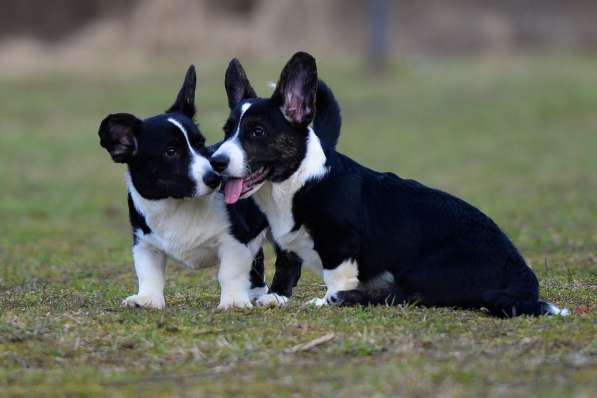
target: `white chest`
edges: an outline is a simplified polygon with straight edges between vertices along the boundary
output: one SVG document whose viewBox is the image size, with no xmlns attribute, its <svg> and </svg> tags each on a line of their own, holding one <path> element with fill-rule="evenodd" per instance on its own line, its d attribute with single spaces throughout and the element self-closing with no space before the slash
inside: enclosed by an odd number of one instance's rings
<svg viewBox="0 0 597 398">
<path fill-rule="evenodd" d="M 288 190 L 281 186 L 270 183 L 266 183 L 258 192 L 256 196 L 256 202 L 261 209 L 267 216 L 273 238 L 280 247 L 285 250 L 294 252 L 303 260 L 304 264 L 310 267 L 316 271 L 321 271 L 322 267 L 322 263 L 318 254 L 314 249 L 314 243 L 312 238 L 308 231 L 302 225 L 297 231 L 292 231 L 295 223 L 292 213 L 292 202 L 293 192 Z"/>
<path fill-rule="evenodd" d="M 218 255 L 223 236 L 228 233 L 230 224 L 223 201 L 212 195 L 191 200 L 185 200 L 167 199 L 155 201 L 150 201 L 142 198 L 129 183 L 129 191 L 138 210 L 143 216 L 152 233 L 145 235 L 139 231 L 137 237 L 157 248 L 176 260 L 191 268 L 202 268 L 218 265 Z"/>
<path fill-rule="evenodd" d="M 194 269 L 206 268 L 218 265 L 218 242 L 216 239 L 199 241 L 195 240 L 182 240 L 176 241 L 169 238 L 165 238 L 161 231 L 157 230 L 153 230 L 151 234 L 142 237 L 142 239 L 161 250 L 170 257 L 178 261 L 188 267 Z"/>
</svg>

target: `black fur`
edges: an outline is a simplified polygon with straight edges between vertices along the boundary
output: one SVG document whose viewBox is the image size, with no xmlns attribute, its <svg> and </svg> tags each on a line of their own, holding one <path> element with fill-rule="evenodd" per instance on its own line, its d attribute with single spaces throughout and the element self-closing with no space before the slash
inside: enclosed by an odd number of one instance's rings
<svg viewBox="0 0 597 398">
<path fill-rule="evenodd" d="M 292 295 L 293 288 L 296 287 L 301 275 L 302 261 L 295 253 L 282 250 L 279 246 L 275 245 L 276 256 L 275 272 L 270 289 L 273 293 L 284 296 L 289 297 Z"/>
</svg>

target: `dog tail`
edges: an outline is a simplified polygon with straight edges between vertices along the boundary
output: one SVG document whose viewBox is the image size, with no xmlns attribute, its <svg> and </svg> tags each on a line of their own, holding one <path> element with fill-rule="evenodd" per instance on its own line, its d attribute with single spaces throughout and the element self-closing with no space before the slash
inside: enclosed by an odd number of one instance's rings
<svg viewBox="0 0 597 398">
<path fill-rule="evenodd" d="M 561 309 L 553 304 L 539 299 L 538 295 L 539 287 L 538 281 L 533 271 L 528 266 L 520 255 L 517 255 L 511 259 L 512 264 L 510 268 L 513 269 L 508 288 L 502 289 L 489 290 L 483 294 L 483 299 L 487 307 L 492 314 L 499 317 L 514 317 L 520 315 L 542 316 L 543 315 L 555 315 L 566 316 L 570 314 L 569 310 L 565 308 Z"/>
<path fill-rule="evenodd" d="M 493 315 L 504 318 L 508 318 L 523 315 L 539 316 L 546 315 L 555 315 L 566 316 L 570 315 L 570 311 L 565 308 L 560 308 L 549 302 L 541 300 L 526 300 L 516 296 L 510 291 L 505 289 L 503 290 L 497 290 L 489 291 L 484 294 L 484 299 L 486 306 Z"/>
<path fill-rule="evenodd" d="M 341 125 L 341 113 L 340 108 L 332 91 L 323 81 L 319 80 L 318 84 L 318 88 L 316 96 L 316 111 L 313 123 L 313 127 L 316 134 L 319 138 L 324 148 L 335 148 L 340 135 Z"/>
</svg>

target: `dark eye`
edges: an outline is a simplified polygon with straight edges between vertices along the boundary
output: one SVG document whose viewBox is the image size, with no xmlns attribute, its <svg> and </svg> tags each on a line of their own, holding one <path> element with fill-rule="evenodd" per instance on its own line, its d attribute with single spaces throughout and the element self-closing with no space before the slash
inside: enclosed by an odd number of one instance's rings
<svg viewBox="0 0 597 398">
<path fill-rule="evenodd" d="M 251 136 L 256 138 L 260 138 L 264 136 L 265 136 L 265 132 L 263 128 L 259 126 L 255 126 L 251 132 Z"/>
<path fill-rule="evenodd" d="M 178 153 L 177 152 L 175 148 L 171 147 L 168 147 L 164 152 L 164 156 L 168 158 L 172 158 L 177 156 Z"/>
</svg>

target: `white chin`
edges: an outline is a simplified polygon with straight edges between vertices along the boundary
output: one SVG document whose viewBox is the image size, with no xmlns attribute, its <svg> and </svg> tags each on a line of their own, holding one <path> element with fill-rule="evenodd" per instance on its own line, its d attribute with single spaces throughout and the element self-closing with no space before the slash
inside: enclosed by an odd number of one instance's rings
<svg viewBox="0 0 597 398">
<path fill-rule="evenodd" d="M 240 196 L 240 199 L 245 199 L 251 196 L 261 188 L 265 182 L 266 181 L 263 181 L 255 185 L 248 191 L 244 193 Z"/>
</svg>

